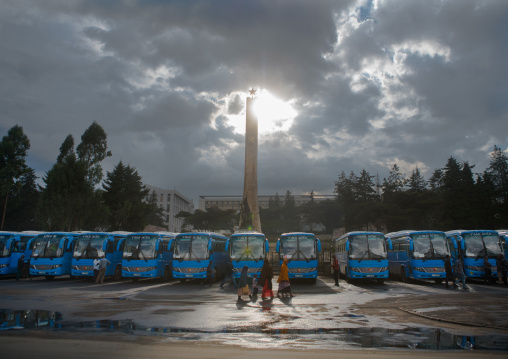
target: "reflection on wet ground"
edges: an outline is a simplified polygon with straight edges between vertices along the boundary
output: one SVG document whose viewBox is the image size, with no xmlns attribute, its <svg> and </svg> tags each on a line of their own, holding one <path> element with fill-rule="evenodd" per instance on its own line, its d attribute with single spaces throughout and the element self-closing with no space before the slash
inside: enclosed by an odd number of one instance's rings
<svg viewBox="0 0 508 359">
<path fill-rule="evenodd" d="M 498 335 L 488 335 L 474 336 L 452 334 L 441 329 L 423 328 L 389 329 L 382 328 L 300 329 L 287 329 L 277 328 L 277 323 L 284 323 L 292 318 L 281 316 L 262 326 L 249 326 L 210 331 L 198 329 L 150 327 L 139 325 L 129 320 L 102 320 L 75 322 L 65 320 L 59 312 L 55 312 L 40 310 L 10 310 L 0 309 L 0 330 L 41 330 L 62 331 L 84 335 L 92 333 L 119 333 L 138 336 L 158 336 L 162 339 L 175 340 L 207 340 L 230 344 L 246 346 L 261 342 L 267 347 L 289 346 L 303 348 L 313 347 L 350 349 L 359 348 L 403 348 L 445 350 L 457 349 L 478 350 L 508 350 L 508 336 Z"/>
</svg>

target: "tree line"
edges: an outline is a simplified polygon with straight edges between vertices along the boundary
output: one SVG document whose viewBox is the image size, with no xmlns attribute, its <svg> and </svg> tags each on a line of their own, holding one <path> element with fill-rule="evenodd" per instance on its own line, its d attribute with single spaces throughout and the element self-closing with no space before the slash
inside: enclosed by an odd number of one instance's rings
<svg viewBox="0 0 508 359">
<path fill-rule="evenodd" d="M 95 122 L 81 135 L 81 142 L 76 146 L 72 135 L 67 136 L 60 147 L 60 152 L 53 166 L 43 177 L 44 186 L 38 185 L 35 170 L 26 164 L 26 158 L 31 144 L 20 125 L 13 126 L 0 142 L 0 202 L 2 210 L 1 230 L 19 231 L 26 230 L 57 231 L 93 230 L 112 231 L 120 230 L 131 231 L 141 231 L 148 224 L 163 226 L 162 210 L 157 205 L 155 193 L 149 193 L 136 169 L 120 162 L 115 166 L 112 172 L 107 172 L 104 181 L 101 162 L 112 154 L 107 149 L 107 136 L 103 128 Z"/>
<path fill-rule="evenodd" d="M 335 183 L 335 199 L 320 201 L 315 201 L 313 191 L 309 195 L 309 202 L 296 207 L 294 197 L 289 190 L 282 196 L 276 195 L 269 200 L 268 208 L 260 208 L 262 229 L 265 234 L 278 235 L 285 232 L 300 231 L 321 232 L 330 233 L 335 229 L 341 228 L 345 231 L 370 230 L 380 231 L 386 233 L 406 229 L 431 229 L 444 231 L 454 229 L 495 229 L 508 228 L 508 157 L 499 147 L 495 146 L 490 155 L 490 166 L 481 173 L 473 173 L 474 166 L 466 162 L 461 163 L 453 157 L 449 158 L 443 168 L 436 169 L 427 181 L 416 167 L 409 177 L 404 177 L 396 163 L 390 170 L 388 176 L 381 181 L 364 169 L 359 174 L 342 172 Z M 214 230 L 225 229 L 233 231 L 238 223 L 238 214 L 234 211 L 221 211 L 217 209 L 211 209 L 206 212 L 197 210 L 195 215 L 188 213 L 180 214 L 184 219 L 184 226 Z"/>
<path fill-rule="evenodd" d="M 389 232 L 405 229 L 495 229 L 508 228 L 508 156 L 495 145 L 490 155 L 489 167 L 480 173 L 473 173 L 474 165 L 450 157 L 442 168 L 436 169 L 427 181 L 416 167 L 408 178 L 403 175 L 396 163 L 382 181 L 364 169 L 358 174 L 341 172 L 334 184 L 335 199 L 315 202 L 313 191 L 309 195 L 309 202 L 296 207 L 294 197 L 289 190 L 282 196 L 277 195 L 270 199 L 268 208 L 259 208 L 263 231 L 268 235 L 300 230 L 330 233 L 336 228 L 342 228 L 346 231 L 361 230 L 374 230 Z M 44 186 L 37 185 L 35 171 L 26 165 L 26 157 L 31 144 L 20 125 L 12 127 L 0 143 L 0 203 L 2 210 L 1 228 L 16 231 L 29 229 L 38 230 L 109 230 L 141 231 L 147 225 L 164 226 L 162 209 L 158 208 L 155 193 L 149 193 L 136 169 L 120 162 L 103 178 L 102 161 L 112 154 L 107 149 L 107 136 L 103 128 L 95 122 L 82 134 L 80 144 L 75 146 L 73 135 L 68 135 L 61 146 L 56 162 L 43 178 Z M 184 219 L 184 231 L 192 228 L 207 230 L 234 230 L 238 223 L 238 212 L 233 210 L 210 209 L 206 211 L 197 210 L 193 213 L 182 212 L 177 215 Z"/>
</svg>

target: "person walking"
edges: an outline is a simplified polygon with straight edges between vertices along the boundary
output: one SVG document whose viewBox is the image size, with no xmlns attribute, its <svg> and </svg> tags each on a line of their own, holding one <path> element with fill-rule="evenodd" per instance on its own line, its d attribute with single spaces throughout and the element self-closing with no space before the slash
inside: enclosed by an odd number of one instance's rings
<svg viewBox="0 0 508 359">
<path fill-rule="evenodd" d="M 233 266 L 232 261 L 230 258 L 227 264 L 225 271 L 225 275 L 223 279 L 220 284 L 220 288 L 223 289 L 224 284 L 228 282 L 229 281 L 236 287 L 234 288 L 238 288 L 238 286 L 234 277 L 233 272 Z"/>
<path fill-rule="evenodd" d="M 280 298 L 283 296 L 289 295 L 290 297 L 294 297 L 293 293 L 292 295 L 291 287 L 289 279 L 289 273 L 287 265 L 289 260 L 285 259 L 284 259 L 281 267 L 279 276 L 277 281 L 279 284 L 277 293 L 277 297 Z"/>
<path fill-rule="evenodd" d="M 248 294 L 250 299 L 251 297 L 251 292 L 249 286 L 248 269 L 249 268 L 245 265 L 242 269 L 238 285 L 238 301 L 239 301 L 243 300 L 241 298 L 243 294 Z"/>
<path fill-rule="evenodd" d="M 449 285 L 448 283 L 450 280 L 455 287 L 456 285 L 454 282 L 454 276 L 451 261 L 451 259 L 449 255 L 446 255 L 444 262 L 446 275 L 445 276 L 445 287 L 449 289 Z"/>
<path fill-rule="evenodd" d="M 503 284 L 508 285 L 507 278 L 508 264 L 508 262 L 505 257 L 501 254 L 499 254 L 496 260 L 497 272 L 499 281 L 505 283 Z"/>
<path fill-rule="evenodd" d="M 253 274 L 252 281 L 252 296 L 253 298 L 257 298 L 258 290 L 258 281 L 257 274 Z"/>
<path fill-rule="evenodd" d="M 104 279 L 105 273 L 108 265 L 112 263 L 104 257 L 100 260 L 99 265 L 99 270 L 95 284 L 102 284 Z"/>
<path fill-rule="evenodd" d="M 492 265 L 489 261 L 488 255 L 487 257 L 485 254 L 484 259 L 484 284 L 489 284 L 493 282 L 492 271 Z"/>
<path fill-rule="evenodd" d="M 97 281 L 97 277 L 99 272 L 99 268 L 100 260 L 97 258 L 96 257 L 93 261 L 93 281 L 95 282 Z"/>
<path fill-rule="evenodd" d="M 265 300 L 269 298 L 272 300 L 274 296 L 272 287 L 273 271 L 272 267 L 268 258 L 265 258 L 264 261 L 261 271 L 260 277 L 258 282 L 263 286 L 262 293 L 262 299 Z"/>
<path fill-rule="evenodd" d="M 453 268 L 455 275 L 458 278 L 454 281 L 454 285 L 457 286 L 457 282 L 462 282 L 463 288 L 464 289 L 469 289 L 469 288 L 466 284 L 465 275 L 462 262 L 462 258 L 460 256 L 455 262 Z"/>
<path fill-rule="evenodd" d="M 340 266 L 338 260 L 334 254 L 332 257 L 333 258 L 332 265 L 333 274 L 333 278 L 335 282 L 335 286 L 339 287 L 339 274 Z"/>
<path fill-rule="evenodd" d="M 22 276 L 23 270 L 25 266 L 24 259 L 24 255 L 21 255 L 17 262 L 17 268 L 16 281 L 20 281 L 19 280 Z"/>
</svg>

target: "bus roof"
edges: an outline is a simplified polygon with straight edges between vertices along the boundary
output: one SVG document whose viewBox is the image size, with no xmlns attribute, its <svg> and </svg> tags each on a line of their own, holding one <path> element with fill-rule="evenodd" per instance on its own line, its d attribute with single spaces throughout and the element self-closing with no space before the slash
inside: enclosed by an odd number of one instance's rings
<svg viewBox="0 0 508 359">
<path fill-rule="evenodd" d="M 416 234 L 433 233 L 442 233 L 444 234 L 446 232 L 434 230 L 403 230 L 401 231 L 393 232 L 386 234 L 385 233 L 385 237 L 390 237 L 388 238 L 401 236 L 408 235 Z"/>
<path fill-rule="evenodd" d="M 373 234 L 379 234 L 383 236 L 385 235 L 381 232 L 375 231 L 352 231 L 347 233 L 346 233 L 339 237 L 339 239 L 342 238 L 352 235 Z"/>
<path fill-rule="evenodd" d="M 498 233 L 498 231 L 492 230 L 464 230 L 458 229 L 460 230 L 453 230 L 445 232 L 447 236 L 450 235 L 461 235 L 464 233 L 472 233 L 474 232 L 479 233 L 477 232 L 484 233 Z"/>
<path fill-rule="evenodd" d="M 299 235 L 310 235 L 315 236 L 315 234 L 306 232 L 290 232 L 286 233 L 283 233 L 279 236 L 283 237 L 281 236 Z"/>
<path fill-rule="evenodd" d="M 222 234 L 214 232 L 204 231 L 202 232 L 198 231 L 194 231 L 196 232 L 191 232 L 181 233 L 177 234 L 177 236 L 190 235 L 206 235 L 210 236 L 213 235 L 225 238 L 229 238 L 228 237 Z"/>
</svg>

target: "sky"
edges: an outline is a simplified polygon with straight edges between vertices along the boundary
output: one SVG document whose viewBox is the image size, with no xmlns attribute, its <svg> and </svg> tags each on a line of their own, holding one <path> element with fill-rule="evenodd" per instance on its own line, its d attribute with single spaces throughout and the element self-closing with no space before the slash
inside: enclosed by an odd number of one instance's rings
<svg viewBox="0 0 508 359">
<path fill-rule="evenodd" d="M 260 195 L 313 193 L 331 195 L 339 174 L 365 170 L 383 180 L 395 163 L 407 177 L 416 167 L 427 179 L 452 156 L 461 162 L 468 161 L 478 174 L 487 169 L 493 145 L 508 150 L 508 1 L 456 0 L 367 0 L 333 1 L 216 0 L 211 1 L 1 0 L 0 7 L 0 136 L 4 136 L 12 126 L 21 125 L 31 144 L 26 163 L 35 170 L 40 182 L 56 161 L 61 144 L 70 133 L 79 145 L 81 135 L 95 121 L 104 128 L 112 156 L 103 161 L 104 175 L 121 162 L 135 168 L 145 184 L 167 189 L 175 189 L 198 204 L 199 195 L 239 195 L 243 194 L 245 105 L 250 89 L 256 89 L 259 122 L 258 191 Z"/>
</svg>

